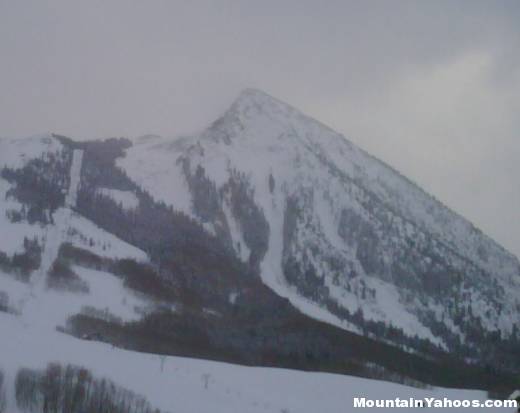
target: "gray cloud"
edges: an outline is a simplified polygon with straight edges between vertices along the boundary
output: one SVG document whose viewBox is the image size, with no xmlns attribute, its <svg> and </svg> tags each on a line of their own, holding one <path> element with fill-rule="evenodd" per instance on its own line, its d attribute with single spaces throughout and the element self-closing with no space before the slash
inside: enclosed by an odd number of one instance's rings
<svg viewBox="0 0 520 413">
<path fill-rule="evenodd" d="M 169 136 L 200 129 L 220 114 L 243 87 L 257 87 L 290 103 L 331 126 L 368 151 L 390 163 L 520 256 L 520 192 L 518 186 L 520 150 L 520 63 L 520 3 L 516 1 L 326 1 L 129 1 L 0 1 L 0 136 L 23 136 L 47 130 L 82 138 L 158 133 Z"/>
</svg>

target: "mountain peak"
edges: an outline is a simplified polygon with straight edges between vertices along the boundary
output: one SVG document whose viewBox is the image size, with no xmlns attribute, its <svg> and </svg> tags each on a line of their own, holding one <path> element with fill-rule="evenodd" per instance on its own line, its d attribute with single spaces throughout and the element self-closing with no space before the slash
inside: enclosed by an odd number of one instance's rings
<svg viewBox="0 0 520 413">
<path fill-rule="evenodd" d="M 235 103 L 240 102 L 246 103 L 249 102 L 257 102 L 261 101 L 266 102 L 279 102 L 278 100 L 265 92 L 261 90 L 253 88 L 246 88 L 241 91 L 238 96 L 235 100 Z"/>
<path fill-rule="evenodd" d="M 260 90 L 251 88 L 248 88 L 241 91 L 224 115 L 216 120 L 203 134 L 212 140 L 223 141 L 230 144 L 234 139 L 239 137 L 243 140 L 260 140 L 264 141 L 268 138 L 272 138 L 279 135 L 285 130 L 291 127 L 295 120 L 304 117 L 298 110 Z"/>
<path fill-rule="evenodd" d="M 245 115 L 249 115 L 261 113 L 265 114 L 269 113 L 272 115 L 276 113 L 286 115 L 289 113 L 294 113 L 296 110 L 288 104 L 283 102 L 272 96 L 260 90 L 252 88 L 249 88 L 242 90 L 231 106 L 229 111 Z"/>
</svg>

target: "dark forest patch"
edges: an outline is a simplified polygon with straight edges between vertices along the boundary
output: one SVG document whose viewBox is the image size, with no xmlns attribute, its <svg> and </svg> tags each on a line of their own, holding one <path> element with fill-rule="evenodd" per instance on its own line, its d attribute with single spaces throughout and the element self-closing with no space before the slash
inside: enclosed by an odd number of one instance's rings
<svg viewBox="0 0 520 413">
<path fill-rule="evenodd" d="M 15 387 L 17 404 L 20 409 L 33 413 L 57 413 L 61 412 L 72 413 L 160 413 L 159 410 L 153 409 L 150 404 L 145 398 L 119 386 L 110 380 L 93 376 L 87 369 L 69 365 L 64 366 L 52 362 L 44 371 L 23 368 L 17 372 Z"/>
</svg>

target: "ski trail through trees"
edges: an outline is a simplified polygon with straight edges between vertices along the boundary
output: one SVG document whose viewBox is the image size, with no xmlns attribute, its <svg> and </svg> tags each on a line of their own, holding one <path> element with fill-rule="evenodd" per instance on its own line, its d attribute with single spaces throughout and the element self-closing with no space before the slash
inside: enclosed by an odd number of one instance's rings
<svg viewBox="0 0 520 413">
<path fill-rule="evenodd" d="M 65 201 L 65 208 L 58 209 L 53 215 L 54 224 L 47 227 L 42 255 L 42 261 L 39 270 L 32 276 L 37 278 L 33 282 L 35 292 L 44 290 L 47 275 L 58 255 L 60 246 L 66 239 L 73 208 L 76 206 L 77 194 L 79 186 L 83 152 L 82 150 L 74 150 L 70 174 L 70 182 Z"/>
<path fill-rule="evenodd" d="M 83 150 L 74 150 L 73 157 L 70 174 L 70 183 L 65 202 L 68 208 L 75 208 L 77 200 L 77 195 L 79 187 L 83 155 Z"/>
<path fill-rule="evenodd" d="M 58 256 L 61 244 L 66 241 L 73 207 L 75 209 L 80 181 L 80 177 L 83 155 L 83 150 L 74 150 L 70 174 L 70 183 L 66 195 L 65 202 L 65 206 L 56 210 L 52 216 L 53 224 L 47 226 L 44 241 L 40 268 L 33 273 L 31 280 L 32 294 L 33 298 L 42 293 L 45 289 L 48 274 Z M 29 314 L 32 306 L 29 301 L 24 311 L 24 316 Z M 42 314 L 32 313 L 36 315 L 42 316 Z"/>
</svg>

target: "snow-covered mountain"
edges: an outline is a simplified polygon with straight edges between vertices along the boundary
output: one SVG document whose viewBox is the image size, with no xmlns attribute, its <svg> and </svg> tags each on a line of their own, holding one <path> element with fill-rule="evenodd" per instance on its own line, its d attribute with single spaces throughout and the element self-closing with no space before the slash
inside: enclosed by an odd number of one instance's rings
<svg viewBox="0 0 520 413">
<path fill-rule="evenodd" d="M 486 334 L 498 334 L 505 338 L 516 333 L 520 320 L 520 263 L 516 258 L 466 220 L 453 212 L 394 170 L 356 147 L 342 136 L 291 107 L 259 91 L 246 89 L 225 114 L 200 135 L 171 141 L 154 136 L 137 139 L 116 162 L 131 178 L 154 197 L 194 218 L 232 247 L 241 260 L 257 268 L 265 284 L 307 314 L 354 331 L 364 330 L 376 335 L 387 334 L 390 325 L 402 331 L 403 335 L 427 340 L 445 349 L 469 346 L 476 340 L 485 341 Z"/>
<path fill-rule="evenodd" d="M 253 365 L 288 367 L 359 375 L 401 382 L 500 389 L 512 385 L 508 373 L 519 370 L 520 266 L 518 259 L 396 171 L 366 153 L 329 128 L 258 90 L 245 90 L 224 115 L 199 135 L 172 139 L 150 135 L 131 140 L 113 139 L 82 142 L 52 134 L 0 142 L 0 313 L 0 332 L 16 331 L 21 343 L 28 334 L 62 342 L 71 356 L 59 360 L 69 364 L 82 347 L 75 339 L 104 341 L 130 350 L 207 358 Z M 0 359 L 0 380 L 5 367 L 10 394 L 14 392 L 16 368 L 34 366 L 15 360 Z M 492 373 L 480 366 L 493 363 Z"/>
</svg>

